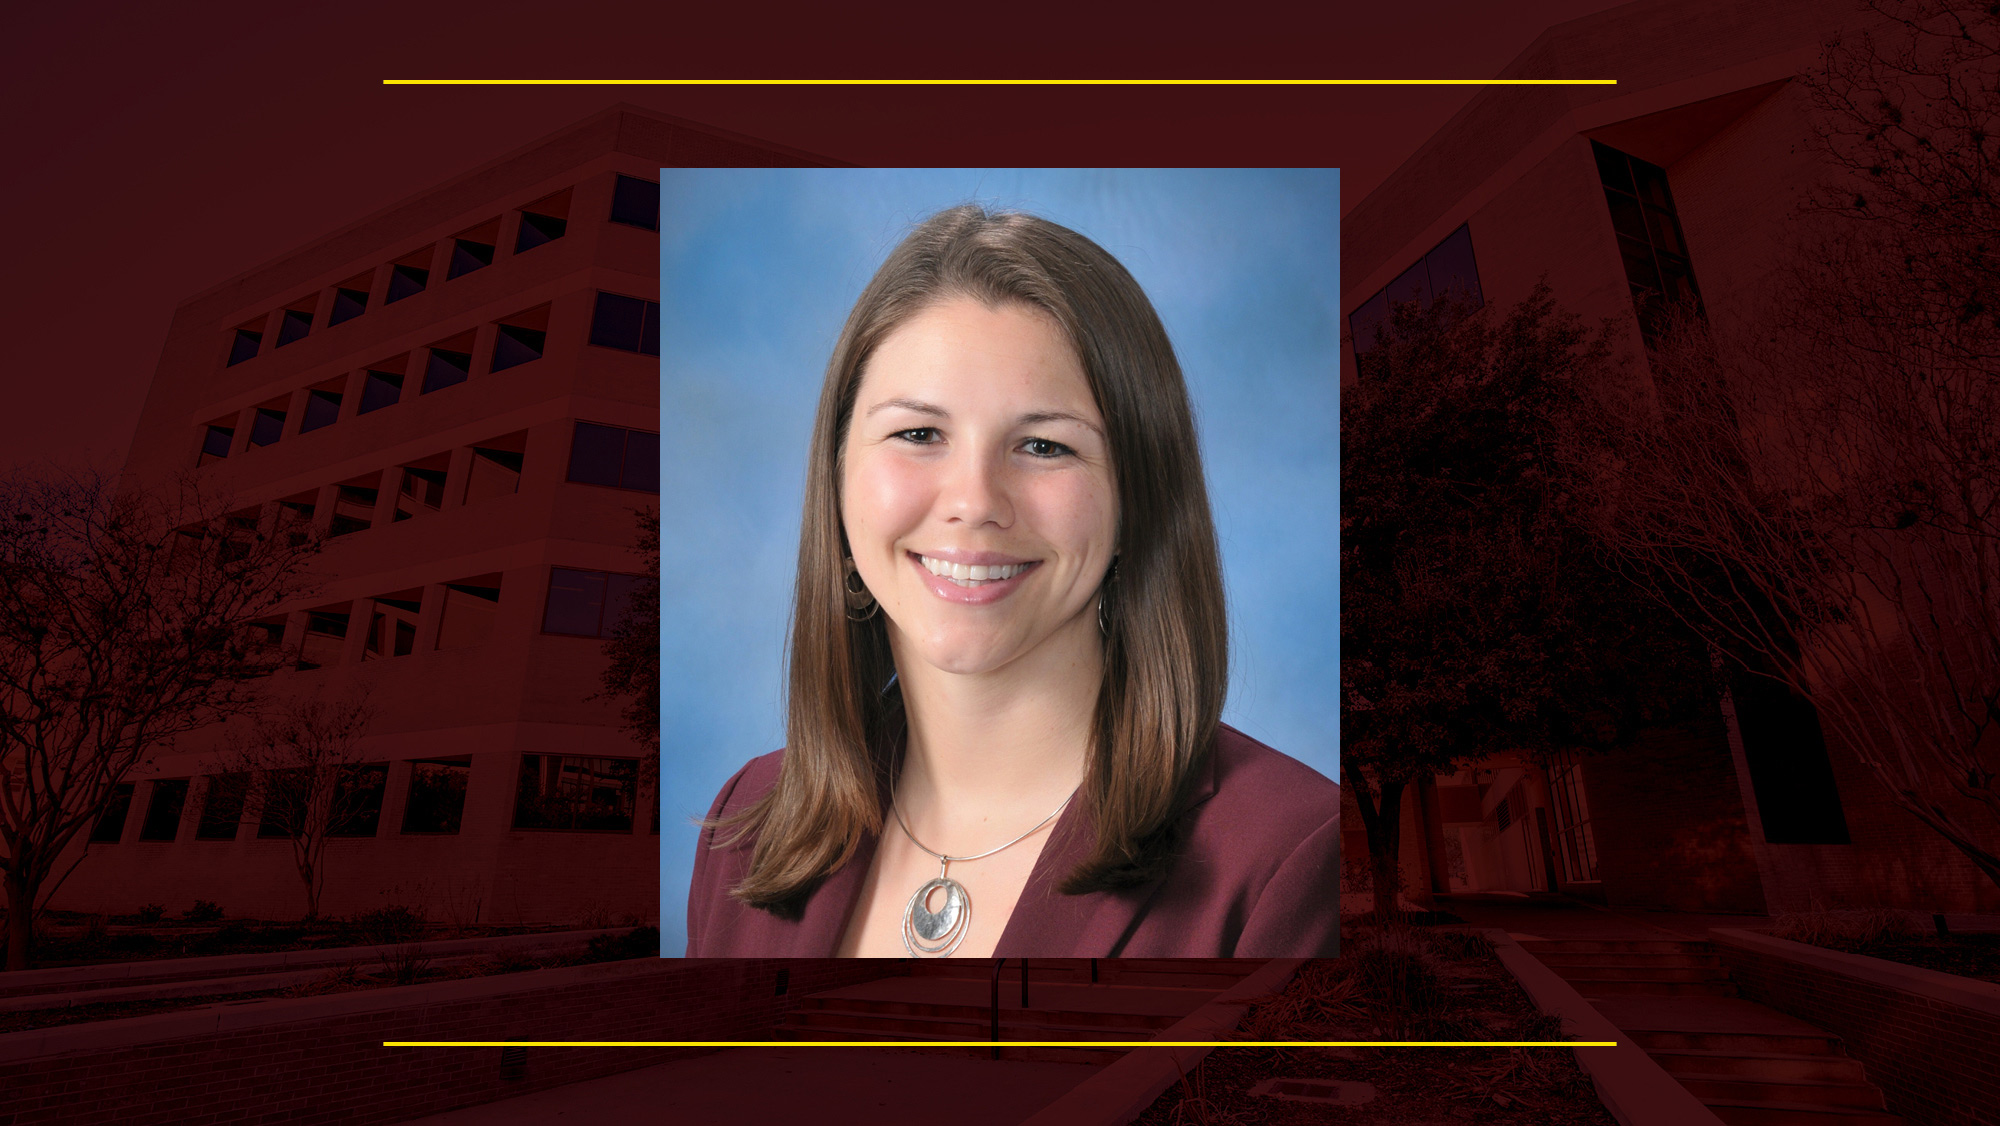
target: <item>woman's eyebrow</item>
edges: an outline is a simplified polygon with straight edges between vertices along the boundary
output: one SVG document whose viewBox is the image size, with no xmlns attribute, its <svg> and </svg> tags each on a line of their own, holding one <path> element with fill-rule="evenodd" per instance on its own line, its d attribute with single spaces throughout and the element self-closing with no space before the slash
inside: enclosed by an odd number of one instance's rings
<svg viewBox="0 0 2000 1126">
<path fill-rule="evenodd" d="M 1080 425 L 1093 432 L 1102 435 L 1101 427 L 1086 418 L 1073 412 L 1056 410 L 1031 412 L 1020 416 L 1017 425 L 1033 425 L 1051 422 L 1070 422 Z"/>
<path fill-rule="evenodd" d="M 949 418 L 948 412 L 938 405 L 905 398 L 894 398 L 874 405 L 866 411 L 864 417 L 870 417 L 884 410 L 891 409 L 902 409 L 929 416 L 940 418 Z"/>
</svg>

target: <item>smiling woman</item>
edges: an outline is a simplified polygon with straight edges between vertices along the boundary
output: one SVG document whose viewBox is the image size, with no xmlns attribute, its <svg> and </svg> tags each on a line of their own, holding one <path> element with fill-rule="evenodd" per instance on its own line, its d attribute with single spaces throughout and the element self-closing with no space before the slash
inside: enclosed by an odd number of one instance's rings
<svg viewBox="0 0 2000 1126">
<path fill-rule="evenodd" d="M 689 956 L 1307 956 L 1333 953 L 1337 938 L 1337 787 L 1313 770 L 1221 724 L 1228 652 L 1221 570 L 1188 396 L 1169 337 L 1145 294 L 1121 264 L 1088 238 L 1043 219 L 963 205 L 921 223 L 879 269 L 850 314 L 826 370 L 809 457 L 791 640 L 787 749 L 754 759 L 726 783 L 709 811 L 689 895 Z"/>
</svg>

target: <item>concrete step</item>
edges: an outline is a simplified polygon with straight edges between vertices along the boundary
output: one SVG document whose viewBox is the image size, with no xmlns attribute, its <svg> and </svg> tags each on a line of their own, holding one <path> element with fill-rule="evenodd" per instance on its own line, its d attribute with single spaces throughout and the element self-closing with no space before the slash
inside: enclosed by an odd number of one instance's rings
<svg viewBox="0 0 2000 1126">
<path fill-rule="evenodd" d="M 1729 980 L 1713 981 L 1670 981 L 1624 978 L 1623 979 L 1575 980 L 1571 982 L 1586 999 L 1611 996 L 1643 995 L 1684 997 L 1695 996 L 1720 997 L 1736 997 L 1738 992 Z"/>
<path fill-rule="evenodd" d="M 1886 1109 L 1883 1094 L 1879 1088 L 1867 1082 L 1770 1082 L 1733 1076 L 1712 1076 L 1685 1074 L 1675 1076 L 1682 1086 L 1704 1102 L 1726 1102 L 1736 1104 L 1784 1103 L 1802 1105 L 1845 1107 L 1880 1111 Z"/>
<path fill-rule="evenodd" d="M 1563 978 L 1574 983 L 1590 981 L 1613 980 L 1666 981 L 1729 981 L 1727 970 L 1711 966 L 1681 966 L 1608 962 L 1551 966 Z"/>
<path fill-rule="evenodd" d="M 1626 1028 L 1625 1032 L 1634 1042 L 1647 1051 L 1664 1050 L 1686 1050 L 1757 1055 L 1804 1056 L 1845 1056 L 1844 1047 L 1839 1037 L 1828 1035 L 1798 1035 L 1746 1032 L 1721 1032 L 1674 1030 L 1647 1030 Z"/>
<path fill-rule="evenodd" d="M 983 1026 L 975 1031 L 910 1028 L 882 1029 L 862 1028 L 790 1027 L 790 1020 L 777 1027 L 776 1036 L 779 1040 L 902 1041 L 934 1040 L 947 1041 L 987 1040 L 991 1029 Z M 999 1059 L 1107 1065 L 1125 1056 L 1124 1048 L 1011 1047 L 1001 1049 Z M 1099 1037 L 1050 1034 L 1055 1030 L 1011 1027 L 1002 1024 L 1001 1037 L 1008 1040 L 1049 1040 L 1090 1039 Z M 914 1051 L 974 1058 L 992 1058 L 992 1049 L 985 1047 L 945 1047 L 908 1049 Z M 1120 1039 L 1136 1039 L 1144 1037 L 1116 1037 Z"/>
<path fill-rule="evenodd" d="M 989 1005 L 936 1003 L 917 1000 L 814 996 L 805 998 L 795 1013 L 804 1014 L 819 1012 L 866 1014 L 870 1016 L 990 1020 L 991 1010 Z M 1180 1018 L 1172 1015 L 1136 1014 L 1108 1011 L 1030 1008 L 1022 1011 L 1003 990 L 1001 1015 L 1003 1021 L 1014 1020 L 1055 1023 L 1076 1027 L 1161 1029 L 1170 1026 Z"/>
<path fill-rule="evenodd" d="M 1520 946 L 1539 957 L 1542 953 L 1563 954 L 1640 953 L 1651 954 L 1713 954 L 1712 944 L 1700 941 L 1646 940 L 1520 940 Z"/>
<path fill-rule="evenodd" d="M 1899 1116 L 1880 1110 L 1775 1102 L 1721 1102 L 1707 1102 L 1711 1111 L 1728 1126 L 1902 1126 L 1904 1120 Z"/>
<path fill-rule="evenodd" d="M 1666 967 L 1706 968 L 1724 971 L 1719 955 L 1658 952 L 1618 951 L 1610 952 L 1561 954 L 1557 953 L 1537 954 L 1538 961 L 1560 972 L 1569 967 L 1587 967 L 1607 964 Z"/>
<path fill-rule="evenodd" d="M 1860 1061 L 1844 1056 L 1761 1053 L 1755 1054 L 1737 1051 L 1649 1050 L 1648 1054 L 1669 1074 L 1674 1076 L 1689 1075 L 1754 1079 L 1772 1082 L 1814 1082 L 1859 1083 L 1867 1081 Z"/>
</svg>

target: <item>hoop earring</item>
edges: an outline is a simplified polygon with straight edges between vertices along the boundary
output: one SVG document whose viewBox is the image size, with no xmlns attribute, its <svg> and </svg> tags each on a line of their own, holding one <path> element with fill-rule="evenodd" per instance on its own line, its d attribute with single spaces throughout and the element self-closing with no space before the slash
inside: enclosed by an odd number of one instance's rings
<svg viewBox="0 0 2000 1126">
<path fill-rule="evenodd" d="M 1110 627 L 1104 594 L 1100 592 L 1098 603 L 1098 623 L 1100 627 L 1100 632 L 1103 637 L 1108 638 L 1110 634 Z"/>
<path fill-rule="evenodd" d="M 1108 638 L 1111 632 L 1111 627 L 1107 604 L 1107 594 L 1116 580 L 1118 559 L 1115 555 L 1100 588 L 1098 603 L 1098 619 L 1101 635 Z"/>
<path fill-rule="evenodd" d="M 846 615 L 849 620 L 859 622 L 871 619 L 879 610 L 879 604 L 860 578 L 856 565 L 850 555 L 844 562 L 843 589 L 847 608 Z M 857 615 L 856 611 L 865 611 Z"/>
</svg>

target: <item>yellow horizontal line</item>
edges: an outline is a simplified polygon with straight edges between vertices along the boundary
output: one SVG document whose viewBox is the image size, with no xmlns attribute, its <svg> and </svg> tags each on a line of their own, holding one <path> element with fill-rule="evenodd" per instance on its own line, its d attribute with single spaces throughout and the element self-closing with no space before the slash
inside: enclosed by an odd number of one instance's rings
<svg viewBox="0 0 2000 1126">
<path fill-rule="evenodd" d="M 795 78 L 525 79 L 383 78 L 383 85 L 461 85 L 626 86 L 1522 86 L 1617 85 L 1617 79 L 1462 79 L 1245 78 L 1241 79 L 1182 78 L 1154 79 L 1108 78 L 1099 79 L 1021 78 L 966 79 L 954 78 L 919 79 L 905 78 Z"/>
<path fill-rule="evenodd" d="M 383 1040 L 383 1048 L 1617 1048 L 1617 1040 Z"/>
</svg>

